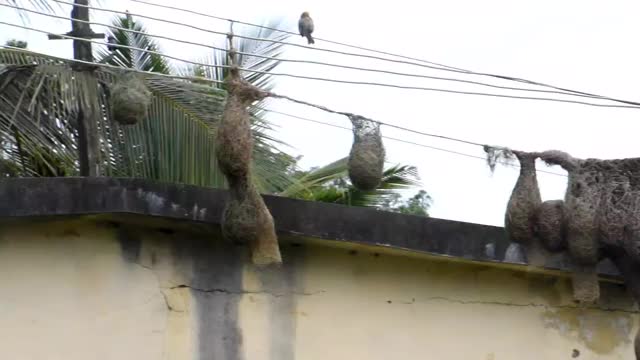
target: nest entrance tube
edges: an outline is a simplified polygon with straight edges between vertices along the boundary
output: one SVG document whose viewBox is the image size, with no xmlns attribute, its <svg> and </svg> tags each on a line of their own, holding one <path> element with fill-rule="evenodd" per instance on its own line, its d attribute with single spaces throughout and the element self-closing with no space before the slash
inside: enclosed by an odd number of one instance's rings
<svg viewBox="0 0 640 360">
<path fill-rule="evenodd" d="M 354 139 L 348 162 L 348 172 L 351 182 L 356 188 L 366 191 L 374 190 L 381 183 L 384 169 L 385 151 L 380 130 L 380 124 L 357 115 L 349 115 L 353 128 Z"/>
<path fill-rule="evenodd" d="M 230 197 L 224 211 L 222 222 L 222 231 L 225 238 L 238 243 L 248 243 L 251 249 L 252 262 L 256 265 L 263 265 L 280 264 L 282 261 L 273 219 L 261 196 L 253 183 L 251 169 L 253 146 L 253 137 L 251 132 L 250 117 L 247 107 L 254 101 L 264 98 L 266 94 L 246 83 L 240 78 L 237 69 L 232 69 L 230 77 L 227 82 L 229 91 L 216 141 L 216 154 L 218 163 L 228 181 L 230 189 Z"/>
<path fill-rule="evenodd" d="M 148 108 L 151 102 L 151 93 L 146 86 L 143 78 L 137 74 L 132 72 L 128 72 L 118 76 L 115 82 L 110 88 L 110 105 L 114 119 L 121 125 L 134 125 L 144 120 L 147 116 L 148 112 Z"/>
</svg>

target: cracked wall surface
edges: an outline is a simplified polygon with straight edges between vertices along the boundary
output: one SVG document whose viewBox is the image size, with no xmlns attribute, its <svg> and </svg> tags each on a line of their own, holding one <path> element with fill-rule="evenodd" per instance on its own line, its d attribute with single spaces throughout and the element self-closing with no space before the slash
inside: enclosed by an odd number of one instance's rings
<svg viewBox="0 0 640 360">
<path fill-rule="evenodd" d="M 282 240 L 283 267 L 259 270 L 251 265 L 247 249 L 223 242 L 217 233 L 187 233 L 168 222 L 161 227 L 74 218 L 49 221 L 7 223 L 0 226 L 0 320 L 0 359 L 22 359 L 251 360 L 456 359 L 632 359 L 633 341 L 638 319 L 635 305 L 622 285 L 602 282 L 602 296 L 598 307 L 577 308 L 572 301 L 570 279 L 560 277 L 429 258 L 391 254 L 375 248 L 330 245 L 294 237 Z"/>
</svg>

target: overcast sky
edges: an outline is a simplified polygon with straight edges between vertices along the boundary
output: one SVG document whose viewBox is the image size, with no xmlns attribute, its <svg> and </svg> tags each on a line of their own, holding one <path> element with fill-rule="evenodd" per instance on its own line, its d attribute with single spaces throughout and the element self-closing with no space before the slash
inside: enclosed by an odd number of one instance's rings
<svg viewBox="0 0 640 360">
<path fill-rule="evenodd" d="M 297 32 L 297 21 L 301 11 L 309 11 L 316 24 L 315 36 L 478 71 L 515 76 L 583 91 L 640 101 L 640 52 L 635 49 L 640 28 L 637 16 L 640 6 L 636 1 L 552 0 L 521 1 L 491 0 L 408 1 L 383 2 L 331 0 L 315 1 L 301 0 L 259 1 L 255 0 L 213 1 L 184 0 L 180 1 L 149 0 L 159 4 L 170 4 L 249 22 L 260 23 L 271 17 L 283 17 L 282 28 Z M 603 108 L 561 103 L 507 99 L 323 82 L 279 77 L 274 91 L 301 99 L 421 131 L 526 150 L 562 149 L 577 157 L 617 158 L 637 156 L 640 110 Z M 501 226 L 506 205 L 518 173 L 517 169 L 499 166 L 492 176 L 484 161 L 388 140 L 385 144 L 388 162 L 414 165 L 418 167 L 424 188 L 435 199 L 430 214 L 434 217 Z M 323 165 L 348 155 L 352 140 L 351 132 L 271 114 L 269 118 L 279 126 L 278 136 L 292 146 L 285 151 L 304 156 L 300 164 L 304 167 Z M 450 82 L 345 70 L 314 65 L 284 63 L 277 72 L 330 78 L 460 90 L 501 93 L 494 89 Z M 397 64 L 289 47 L 281 57 L 335 63 L 419 74 L 460 78 L 517 87 L 524 85 Z M 229 23 L 122 0 L 102 0 L 102 7 L 184 22 L 217 31 L 228 31 Z M 0 42 L 15 38 L 28 41 L 30 49 L 48 54 L 72 57 L 71 40 L 48 41 L 45 34 L 0 25 Z M 223 45 L 225 37 L 142 19 L 150 33 L 209 44 Z M 431 138 L 383 127 L 383 135 L 484 157 L 482 148 Z M 348 119 L 302 106 L 274 100 L 269 104 L 272 109 L 343 126 L 350 126 Z M 538 173 L 543 200 L 562 198 L 566 187 L 566 177 Z M 206 56 L 209 49 L 160 40 L 163 52 L 190 60 Z M 53 33 L 69 31 L 70 23 L 31 14 L 30 25 Z M 0 21 L 19 23 L 15 10 L 0 7 Z M 92 12 L 92 21 L 110 22 L 113 13 Z M 357 52 L 318 41 L 315 46 Z M 563 173 L 561 169 L 539 165 L 539 169 Z M 306 45 L 306 40 L 296 36 L 289 40 Z M 64 7 L 60 14 L 68 15 L 71 7 Z M 105 30 L 94 25 L 95 32 Z"/>
</svg>

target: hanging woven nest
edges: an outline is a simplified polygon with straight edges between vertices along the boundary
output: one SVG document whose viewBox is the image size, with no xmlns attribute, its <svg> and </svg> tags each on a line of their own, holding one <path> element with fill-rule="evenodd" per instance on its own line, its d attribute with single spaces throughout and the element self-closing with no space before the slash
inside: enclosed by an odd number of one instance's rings
<svg viewBox="0 0 640 360">
<path fill-rule="evenodd" d="M 569 173 L 569 179 L 566 196 L 567 226 L 567 244 L 569 253 L 574 265 L 573 283 L 574 299 L 582 303 L 593 303 L 599 299 L 599 286 L 596 268 L 599 259 L 598 228 L 600 203 L 602 187 L 598 174 L 593 167 L 594 163 L 584 162 L 577 168 Z"/>
<path fill-rule="evenodd" d="M 152 94 L 146 86 L 143 78 L 137 74 L 132 72 L 128 72 L 118 76 L 109 90 L 110 94 L 110 105 L 113 117 L 117 122 L 123 125 L 134 125 L 144 120 L 147 116 Z"/>
<path fill-rule="evenodd" d="M 551 252 L 560 252 L 566 249 L 566 224 L 564 212 L 564 201 L 560 200 L 551 200 L 543 202 L 536 210 L 535 215 L 535 222 L 534 231 L 536 238 L 540 240 L 545 249 Z"/>
<path fill-rule="evenodd" d="M 273 219 L 261 196 L 255 188 L 251 185 L 245 186 L 243 185 L 232 190 L 232 195 L 224 211 L 222 221 L 222 231 L 225 238 L 236 243 L 248 243 L 251 247 L 251 254 L 253 263 L 257 265 L 265 265 L 282 262 L 276 233 Z"/>
<path fill-rule="evenodd" d="M 216 143 L 216 155 L 218 163 L 231 184 L 236 181 L 245 179 L 248 175 L 252 160 L 253 144 L 254 143 L 249 120 L 249 114 L 246 109 L 246 104 L 237 94 L 231 93 L 227 99 L 223 113 L 222 120 L 217 132 Z"/>
<path fill-rule="evenodd" d="M 353 126 L 354 139 L 348 162 L 348 172 L 351 183 L 360 190 L 369 191 L 376 189 L 381 182 L 384 169 L 385 151 L 380 132 L 380 124 L 356 115 L 349 116 Z"/>
<path fill-rule="evenodd" d="M 229 184 L 230 198 L 223 213 L 222 226 L 223 237 L 237 243 L 248 243 L 251 248 L 252 262 L 257 265 L 280 264 L 282 261 L 273 219 L 261 196 L 253 184 L 251 169 L 253 146 L 254 141 L 250 125 L 250 115 L 247 108 L 252 102 L 262 97 L 262 93 L 240 80 L 237 73 L 232 72 L 232 77 L 228 82 L 229 93 L 216 139 L 216 155 L 218 163 Z"/>
<path fill-rule="evenodd" d="M 505 218 L 505 228 L 510 240 L 516 243 L 522 244 L 525 248 L 527 258 L 530 264 L 534 258 L 537 262 L 540 257 L 538 245 L 535 238 L 534 229 L 535 214 L 538 208 L 542 203 L 537 181 L 535 165 L 536 155 L 532 154 L 520 152 L 513 152 L 520 163 L 520 174 L 515 185 L 508 203 Z"/>
</svg>

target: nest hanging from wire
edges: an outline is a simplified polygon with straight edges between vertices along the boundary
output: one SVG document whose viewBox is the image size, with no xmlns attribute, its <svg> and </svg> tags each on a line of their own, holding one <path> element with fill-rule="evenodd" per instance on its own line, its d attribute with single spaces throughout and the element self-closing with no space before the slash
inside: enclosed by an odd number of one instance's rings
<svg viewBox="0 0 640 360">
<path fill-rule="evenodd" d="M 381 182 L 384 170 L 385 152 L 380 130 L 380 124 L 357 115 L 349 116 L 353 126 L 354 139 L 348 162 L 348 173 L 352 184 L 357 188 L 361 190 L 368 191 L 376 189 Z"/>
<path fill-rule="evenodd" d="M 229 184 L 230 190 L 230 197 L 224 212 L 222 222 L 222 231 L 225 238 L 238 243 L 248 243 L 251 248 L 252 262 L 257 265 L 278 264 L 282 262 L 273 219 L 261 196 L 253 184 L 251 169 L 253 146 L 253 138 L 250 125 L 250 115 L 247 108 L 251 103 L 262 98 L 266 95 L 241 80 L 236 70 L 232 70 L 228 85 L 229 93 L 216 139 L 216 155 L 218 163 Z"/>
<path fill-rule="evenodd" d="M 607 163 L 600 160 L 580 161 L 561 151 L 551 151 L 539 153 L 513 152 L 521 163 L 521 172 L 507 207 L 507 215 L 505 219 L 505 227 L 512 241 L 522 243 L 537 252 L 542 249 L 536 245 L 541 243 L 547 251 L 560 251 L 566 247 L 573 264 L 573 295 L 576 300 L 583 303 L 595 302 L 599 297 L 599 286 L 596 268 L 599 258 L 598 233 L 605 230 L 597 227 L 602 221 L 601 215 L 607 213 L 607 205 L 600 202 L 604 195 L 603 191 L 607 186 L 602 166 Z M 564 203 L 553 202 L 541 203 L 535 173 L 535 161 L 538 157 L 549 164 L 559 165 L 569 172 L 569 181 Z M 491 151 L 490 147 L 485 147 L 488 157 L 495 158 L 496 151 Z M 605 172 L 610 173 L 614 167 L 609 165 Z M 545 255 L 540 253 L 533 256 Z M 510 151 L 501 151 L 508 154 Z"/>
<path fill-rule="evenodd" d="M 110 105 L 113 117 L 117 122 L 123 125 L 134 125 L 146 119 L 152 95 L 141 76 L 132 72 L 128 72 L 118 76 L 109 90 L 110 94 Z"/>
<path fill-rule="evenodd" d="M 216 143 L 216 154 L 218 163 L 222 171 L 228 179 L 232 187 L 235 182 L 241 182 L 248 177 L 252 159 L 253 143 L 254 143 L 249 121 L 249 115 L 246 109 L 245 103 L 236 93 L 230 93 L 227 99 L 223 113 L 221 123 L 218 129 Z"/>
<path fill-rule="evenodd" d="M 505 218 L 505 228 L 511 241 L 521 244 L 525 247 L 528 260 L 531 264 L 534 260 L 539 263 L 540 256 L 534 233 L 533 221 L 538 208 L 542 203 L 537 180 L 535 165 L 536 156 L 531 154 L 520 152 L 513 152 L 514 155 L 520 163 L 520 173 L 508 203 Z"/>
</svg>

